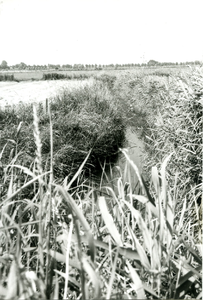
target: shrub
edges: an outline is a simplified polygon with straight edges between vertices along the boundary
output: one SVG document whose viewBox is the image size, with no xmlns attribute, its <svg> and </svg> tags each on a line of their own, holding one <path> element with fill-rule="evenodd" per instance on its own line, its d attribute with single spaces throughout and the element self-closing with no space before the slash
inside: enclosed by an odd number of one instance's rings
<svg viewBox="0 0 203 300">
<path fill-rule="evenodd" d="M 54 73 L 46 73 L 48 74 L 43 74 L 42 80 L 57 80 L 66 78 L 66 75 L 62 74 Z"/>
</svg>

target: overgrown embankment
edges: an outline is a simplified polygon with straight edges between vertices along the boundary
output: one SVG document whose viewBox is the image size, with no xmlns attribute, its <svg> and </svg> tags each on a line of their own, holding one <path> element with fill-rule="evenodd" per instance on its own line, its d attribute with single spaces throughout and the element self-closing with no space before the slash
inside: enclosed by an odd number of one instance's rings
<svg viewBox="0 0 203 300">
<path fill-rule="evenodd" d="M 185 200 L 187 204 L 186 207 L 188 220 L 194 222 L 198 221 L 198 224 L 194 229 L 199 240 L 201 233 L 201 211 L 202 193 L 201 189 L 202 177 L 202 117 L 203 95 L 203 68 L 196 68 L 174 75 L 161 76 L 154 75 L 126 73 L 120 74 L 117 78 L 106 75 L 101 76 L 99 80 L 105 82 L 108 86 L 114 98 L 120 105 L 125 115 L 128 116 L 128 125 L 134 128 L 138 135 L 144 142 L 146 151 L 146 155 L 143 161 L 143 176 L 150 187 L 151 177 L 151 168 L 157 166 L 160 172 L 160 163 L 170 154 L 172 155 L 167 167 L 167 179 L 170 186 L 173 199 L 177 214 L 180 214 Z"/>
<path fill-rule="evenodd" d="M 91 148 L 92 149 L 89 160 L 84 168 L 86 173 L 95 174 L 100 170 L 104 163 L 115 162 L 118 156 L 119 148 L 123 146 L 125 141 L 125 131 L 126 125 L 125 118 L 106 86 L 96 83 L 91 86 L 88 85 L 70 90 L 63 90 L 59 95 L 49 102 L 49 108 L 51 112 L 51 116 L 53 132 L 53 147 L 54 151 L 53 160 L 54 174 L 56 179 L 63 178 L 75 173 L 87 155 Z M 13 157 L 17 162 L 28 167 L 33 163 L 36 148 L 33 135 L 33 128 L 32 105 L 21 104 L 11 111 L 1 112 L 1 151 L 6 143 L 2 158 L 3 163 L 7 162 L 9 157 Z M 48 114 L 44 113 L 42 104 L 38 106 L 39 123 L 42 140 L 42 151 L 43 161 L 45 165 L 49 165 L 50 157 L 50 127 Z M 18 155 L 15 159 L 15 157 L 18 151 Z"/>
<path fill-rule="evenodd" d="M 148 169 L 161 161 L 170 153 L 172 153 L 172 158 L 168 166 L 170 182 L 172 185 L 176 181 L 180 188 L 177 196 L 175 197 L 182 199 L 192 190 L 193 192 L 193 197 L 190 193 L 189 198 L 192 198 L 200 204 L 201 202 L 202 165 L 202 150 L 201 146 L 202 142 L 202 119 L 203 97 L 203 69 L 197 69 L 191 70 L 179 77 L 172 77 L 166 87 L 162 103 L 158 108 L 158 113 L 152 118 L 148 120 L 148 126 L 149 130 L 145 138 L 146 146 L 148 154 Z"/>
<path fill-rule="evenodd" d="M 171 75 L 164 78 L 148 75 L 134 76 L 129 74 L 121 77 L 114 84 L 114 91 L 115 97 L 125 99 L 124 105 L 127 103 L 130 108 L 129 116 L 131 116 L 130 123 L 138 132 L 144 141 L 147 154 L 143 163 L 144 175 L 146 181 L 150 186 L 151 176 L 151 168 L 157 165 L 159 172 L 161 172 L 160 163 L 171 153 L 171 158 L 167 165 L 167 179 L 176 209 L 176 213 L 180 215 L 184 205 L 188 221 L 196 224 L 193 228 L 196 236 L 200 242 L 201 238 L 202 200 L 202 120 L 203 94 L 203 68 L 197 68 L 186 71 L 175 76 Z M 185 222 L 185 229 L 189 222 Z"/>
<path fill-rule="evenodd" d="M 131 73 L 127 73 L 119 76 L 114 82 L 111 88 L 113 95 L 122 106 L 123 111 L 129 116 L 129 125 L 133 126 L 145 143 L 148 156 L 145 161 L 145 168 L 148 172 L 155 165 L 159 163 L 169 154 L 173 153 L 172 159 L 168 169 L 172 177 L 178 172 L 178 180 L 189 189 L 192 187 L 200 185 L 202 178 L 202 152 L 201 148 L 202 128 L 203 82 L 203 68 L 190 69 L 182 74 L 167 76 L 161 78 L 157 76 L 139 74 L 140 76 Z"/>
</svg>

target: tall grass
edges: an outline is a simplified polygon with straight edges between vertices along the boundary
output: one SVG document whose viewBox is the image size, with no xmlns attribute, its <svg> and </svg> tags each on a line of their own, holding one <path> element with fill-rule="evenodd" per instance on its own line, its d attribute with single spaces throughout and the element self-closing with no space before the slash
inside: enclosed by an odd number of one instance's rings
<svg viewBox="0 0 203 300">
<path fill-rule="evenodd" d="M 2 140 L 0 157 L 1 163 L 0 244 L 0 261 L 1 265 L 0 282 L 0 299 L 172 299 L 201 298 L 202 258 L 202 243 L 194 234 L 188 213 L 195 201 L 188 201 L 188 194 L 197 199 L 197 185 L 191 176 L 187 181 L 187 191 L 184 187 L 184 178 L 188 178 L 188 169 L 185 175 L 183 170 L 188 167 L 182 164 L 184 149 L 176 153 L 173 147 L 167 148 L 171 140 L 166 138 L 164 126 L 156 127 L 160 115 L 168 125 L 171 114 L 167 101 L 175 101 L 177 91 L 161 83 L 156 84 L 162 87 L 149 94 L 147 90 L 153 86 L 151 79 L 145 77 L 133 79 L 128 77 L 119 87 L 120 78 L 116 79 L 110 89 L 104 87 L 102 82 L 91 89 L 85 88 L 71 94 L 66 91 L 56 101 L 52 102 L 46 115 L 42 113 L 43 109 L 34 109 L 31 124 L 27 113 L 20 111 L 16 114 L 8 113 L 1 116 L 3 124 L 8 124 L 4 131 L 4 140 Z M 129 124 L 126 115 L 132 111 L 127 108 L 134 90 L 141 99 L 141 92 L 145 104 L 141 103 L 140 114 L 132 115 L 131 121 L 138 119 L 151 106 L 151 110 L 145 120 L 147 125 L 142 127 L 142 134 L 150 134 L 151 144 L 147 145 L 156 152 L 148 150 L 152 161 L 147 160 L 145 180 L 128 154 L 127 150 L 117 144 L 126 160 L 125 169 L 121 170 L 117 167 L 110 168 L 108 172 L 103 168 L 100 185 L 92 181 L 87 182 L 82 175 L 94 149 L 90 144 L 81 162 L 77 164 L 71 178 L 67 177 L 59 184 L 54 170 L 57 144 L 62 148 L 65 142 L 54 141 L 55 132 L 61 133 L 62 129 L 57 131 L 55 119 L 61 128 L 66 115 L 71 124 L 82 122 L 81 131 L 93 120 L 85 116 L 88 110 L 94 115 L 98 109 L 97 120 L 104 120 L 106 127 L 101 128 L 111 136 L 108 126 L 114 115 L 113 104 L 120 113 L 121 122 L 113 123 L 111 129 L 118 138 L 117 126 Z M 198 101 L 185 100 L 188 90 L 184 88 L 180 92 L 176 109 L 177 114 L 172 114 L 173 121 L 186 110 L 190 116 L 178 124 L 194 130 L 192 136 L 196 145 L 200 143 L 198 128 L 198 109 L 190 114 L 186 104 L 202 104 L 202 72 L 197 70 L 192 74 L 197 78 L 190 81 L 199 89 L 195 91 Z M 29 131 L 33 138 L 23 149 L 21 139 L 25 141 Z M 44 164 L 43 147 L 49 150 L 49 158 Z M 136 90 L 135 86 L 140 86 L 146 79 L 147 85 L 146 90 Z M 119 97 L 119 89 L 127 97 L 124 104 Z M 106 141 L 111 145 L 111 140 L 106 139 L 98 147 L 99 154 Z M 138 103 L 134 97 L 132 104 L 135 111 L 139 109 Z M 136 177 L 138 182 L 135 189 L 133 185 L 132 175 Z M 161 129 L 164 142 L 160 148 L 161 138 L 158 134 Z M 172 165 L 180 163 L 183 173 Z M 26 111 L 30 113 L 33 108 L 26 106 Z M 89 131 L 97 130 L 96 124 Z M 14 126 L 14 115 L 18 127 Z M 158 107 L 155 106 L 156 92 Z M 148 100 L 153 94 L 152 103 Z M 113 97 L 117 85 L 117 94 Z M 13 129 L 13 136 L 8 135 Z M 30 130 L 25 129 L 24 123 Z"/>
<path fill-rule="evenodd" d="M 67 74 L 61 73 L 44 73 L 42 77 L 42 80 L 59 80 L 63 79 L 70 80 L 76 79 L 74 80 L 82 80 L 87 79 L 94 76 L 93 75 L 93 74 L 90 73 L 90 75 L 87 71 L 87 73 L 71 73 Z"/>
<path fill-rule="evenodd" d="M 106 166 L 111 161 L 112 163 L 116 161 L 118 156 L 119 147 L 123 147 L 125 140 L 126 119 L 119 106 L 114 100 L 109 91 L 105 86 L 99 86 L 96 81 L 92 86 L 87 85 L 83 87 L 76 88 L 70 91 L 65 89 L 56 97 L 49 102 L 53 126 L 53 147 L 54 151 L 53 166 L 54 174 L 55 178 L 63 178 L 66 176 L 73 176 L 85 158 L 90 149 L 93 149 L 83 172 L 94 175 L 99 172 L 100 167 L 106 160 Z M 4 125 L 1 142 L 3 146 L 6 141 L 8 141 L 2 160 L 6 163 L 12 149 L 17 145 L 18 150 L 23 152 L 17 157 L 18 163 L 22 163 L 28 167 L 32 163 L 34 153 L 36 148 L 32 134 L 32 105 L 19 105 L 14 111 L 2 112 L 1 118 Z M 49 117 L 40 104 L 38 108 L 39 118 L 39 124 L 42 137 L 42 161 L 44 165 L 48 164 L 50 159 L 49 124 Z M 19 122 L 23 122 L 21 133 L 16 141 L 16 130 Z"/>
<path fill-rule="evenodd" d="M 84 193 L 71 191 L 71 186 L 64 182 L 63 186 L 57 185 L 51 180 L 50 172 L 44 172 L 41 167 L 41 144 L 37 116 L 34 120 L 34 131 L 36 147 L 36 162 L 33 170 L 11 163 L 8 167 L 6 176 L 9 177 L 9 189 L 2 199 L 1 208 L 1 242 L 2 256 L 1 265 L 2 273 L 0 285 L 1 298 L 10 299 L 76 299 L 96 299 L 101 298 L 105 299 L 126 297 L 130 298 L 183 298 L 188 294 L 196 298 L 200 297 L 201 283 L 201 261 L 199 249 L 186 229 L 179 233 L 179 228 L 184 220 L 184 209 L 182 213 L 182 220 L 175 215 L 175 204 L 166 182 L 167 170 L 167 164 L 172 158 L 171 154 L 161 165 L 160 173 L 161 181 L 156 166 L 152 170 L 152 180 L 154 187 L 153 193 L 147 189 L 145 183 L 139 174 L 137 168 L 123 149 L 126 160 L 126 171 L 124 176 L 119 172 L 116 180 L 117 188 L 111 185 L 111 178 L 107 178 L 108 184 L 100 189 L 89 186 Z M 130 167 L 139 180 L 141 194 L 134 194 L 131 185 L 125 186 L 129 179 Z M 37 185 L 33 199 L 24 199 L 20 197 L 20 191 L 33 182 Z M 17 188 L 15 184 L 18 169 L 27 175 L 27 179 L 23 186 Z M 76 176 L 81 172 L 82 165 Z"/>
<path fill-rule="evenodd" d="M 179 200 L 180 197 L 185 198 L 188 217 L 188 221 L 192 221 L 194 230 L 201 240 L 201 223 L 198 221 L 201 220 L 202 202 L 202 120 L 203 70 L 200 68 L 192 70 L 181 78 L 173 77 L 167 86 L 168 93 L 165 97 L 164 105 L 159 108 L 159 112 L 156 116 L 153 121 L 149 121 L 150 129 L 146 137 L 147 152 L 149 156 L 148 169 L 152 167 L 153 164 L 157 164 L 161 160 L 169 153 L 173 153 L 173 158 L 169 165 L 169 184 L 173 185 L 175 180 L 179 187 L 178 191 L 174 191 L 174 195 L 180 212 L 184 202 Z"/>
</svg>

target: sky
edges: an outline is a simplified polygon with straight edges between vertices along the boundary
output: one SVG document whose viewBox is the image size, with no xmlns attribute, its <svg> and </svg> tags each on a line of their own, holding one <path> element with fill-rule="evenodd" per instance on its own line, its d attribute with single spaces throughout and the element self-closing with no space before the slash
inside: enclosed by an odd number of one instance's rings
<svg viewBox="0 0 203 300">
<path fill-rule="evenodd" d="M 161 62 L 181 62 L 198 60 L 203 61 L 203 0 L 197 0 L 0 0 L 0 63 L 5 59 L 9 66 L 23 62 L 29 65 L 61 64 L 109 64 L 144 63 L 152 59 Z"/>
</svg>

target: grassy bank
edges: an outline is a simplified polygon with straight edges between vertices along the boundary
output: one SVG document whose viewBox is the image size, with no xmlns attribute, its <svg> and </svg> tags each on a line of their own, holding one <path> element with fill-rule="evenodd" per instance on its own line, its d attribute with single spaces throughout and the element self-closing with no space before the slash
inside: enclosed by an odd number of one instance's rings
<svg viewBox="0 0 203 300">
<path fill-rule="evenodd" d="M 48 111 L 51 110 L 51 115 L 53 135 L 53 165 L 54 175 L 56 179 L 63 178 L 67 176 L 71 177 L 77 170 L 85 158 L 88 152 L 92 149 L 91 154 L 84 168 L 84 172 L 95 175 L 104 163 L 112 162 L 117 160 L 119 147 L 123 147 L 125 140 L 125 136 L 126 120 L 119 107 L 114 100 L 107 87 L 96 82 L 93 85 L 76 88 L 70 91 L 65 89 L 56 97 L 49 101 L 49 106 L 45 112 L 41 103 L 38 107 L 39 123 L 42 140 L 42 161 L 43 165 L 49 165 L 50 161 L 50 129 Z M 1 134 L 1 150 L 5 144 L 7 144 L 2 156 L 2 164 L 6 164 L 12 153 L 13 158 L 19 153 L 16 159 L 16 163 L 22 164 L 29 168 L 32 164 L 36 148 L 33 135 L 33 128 L 32 105 L 20 104 L 10 110 L 11 111 L 1 112 L 1 122 L 3 130 Z"/>
<path fill-rule="evenodd" d="M 29 106 L 19 107 L 17 111 L 2 113 L 1 118 L 1 214 L 1 266 L 0 291 L 2 299 L 166 299 L 201 298 L 202 254 L 199 196 L 200 189 L 201 115 L 203 78 L 201 69 L 197 69 L 182 77 L 161 76 L 126 73 L 116 77 L 105 75 L 96 79 L 94 84 L 71 92 L 65 91 L 50 103 L 46 113 L 40 105 L 36 110 Z M 126 126 L 133 126 L 145 141 L 148 155 L 144 163 L 145 173 L 141 176 L 125 150 L 121 149 L 125 144 L 125 130 Z M 117 159 L 119 148 L 126 159 L 126 167 L 122 170 L 114 168 L 100 174 L 100 186 L 93 181 L 87 182 L 84 173 L 89 174 L 106 162 Z M 138 178 L 138 187 L 139 193 L 135 194 L 131 181 L 132 174 Z M 190 216 L 191 208 L 195 214 Z"/>
</svg>

